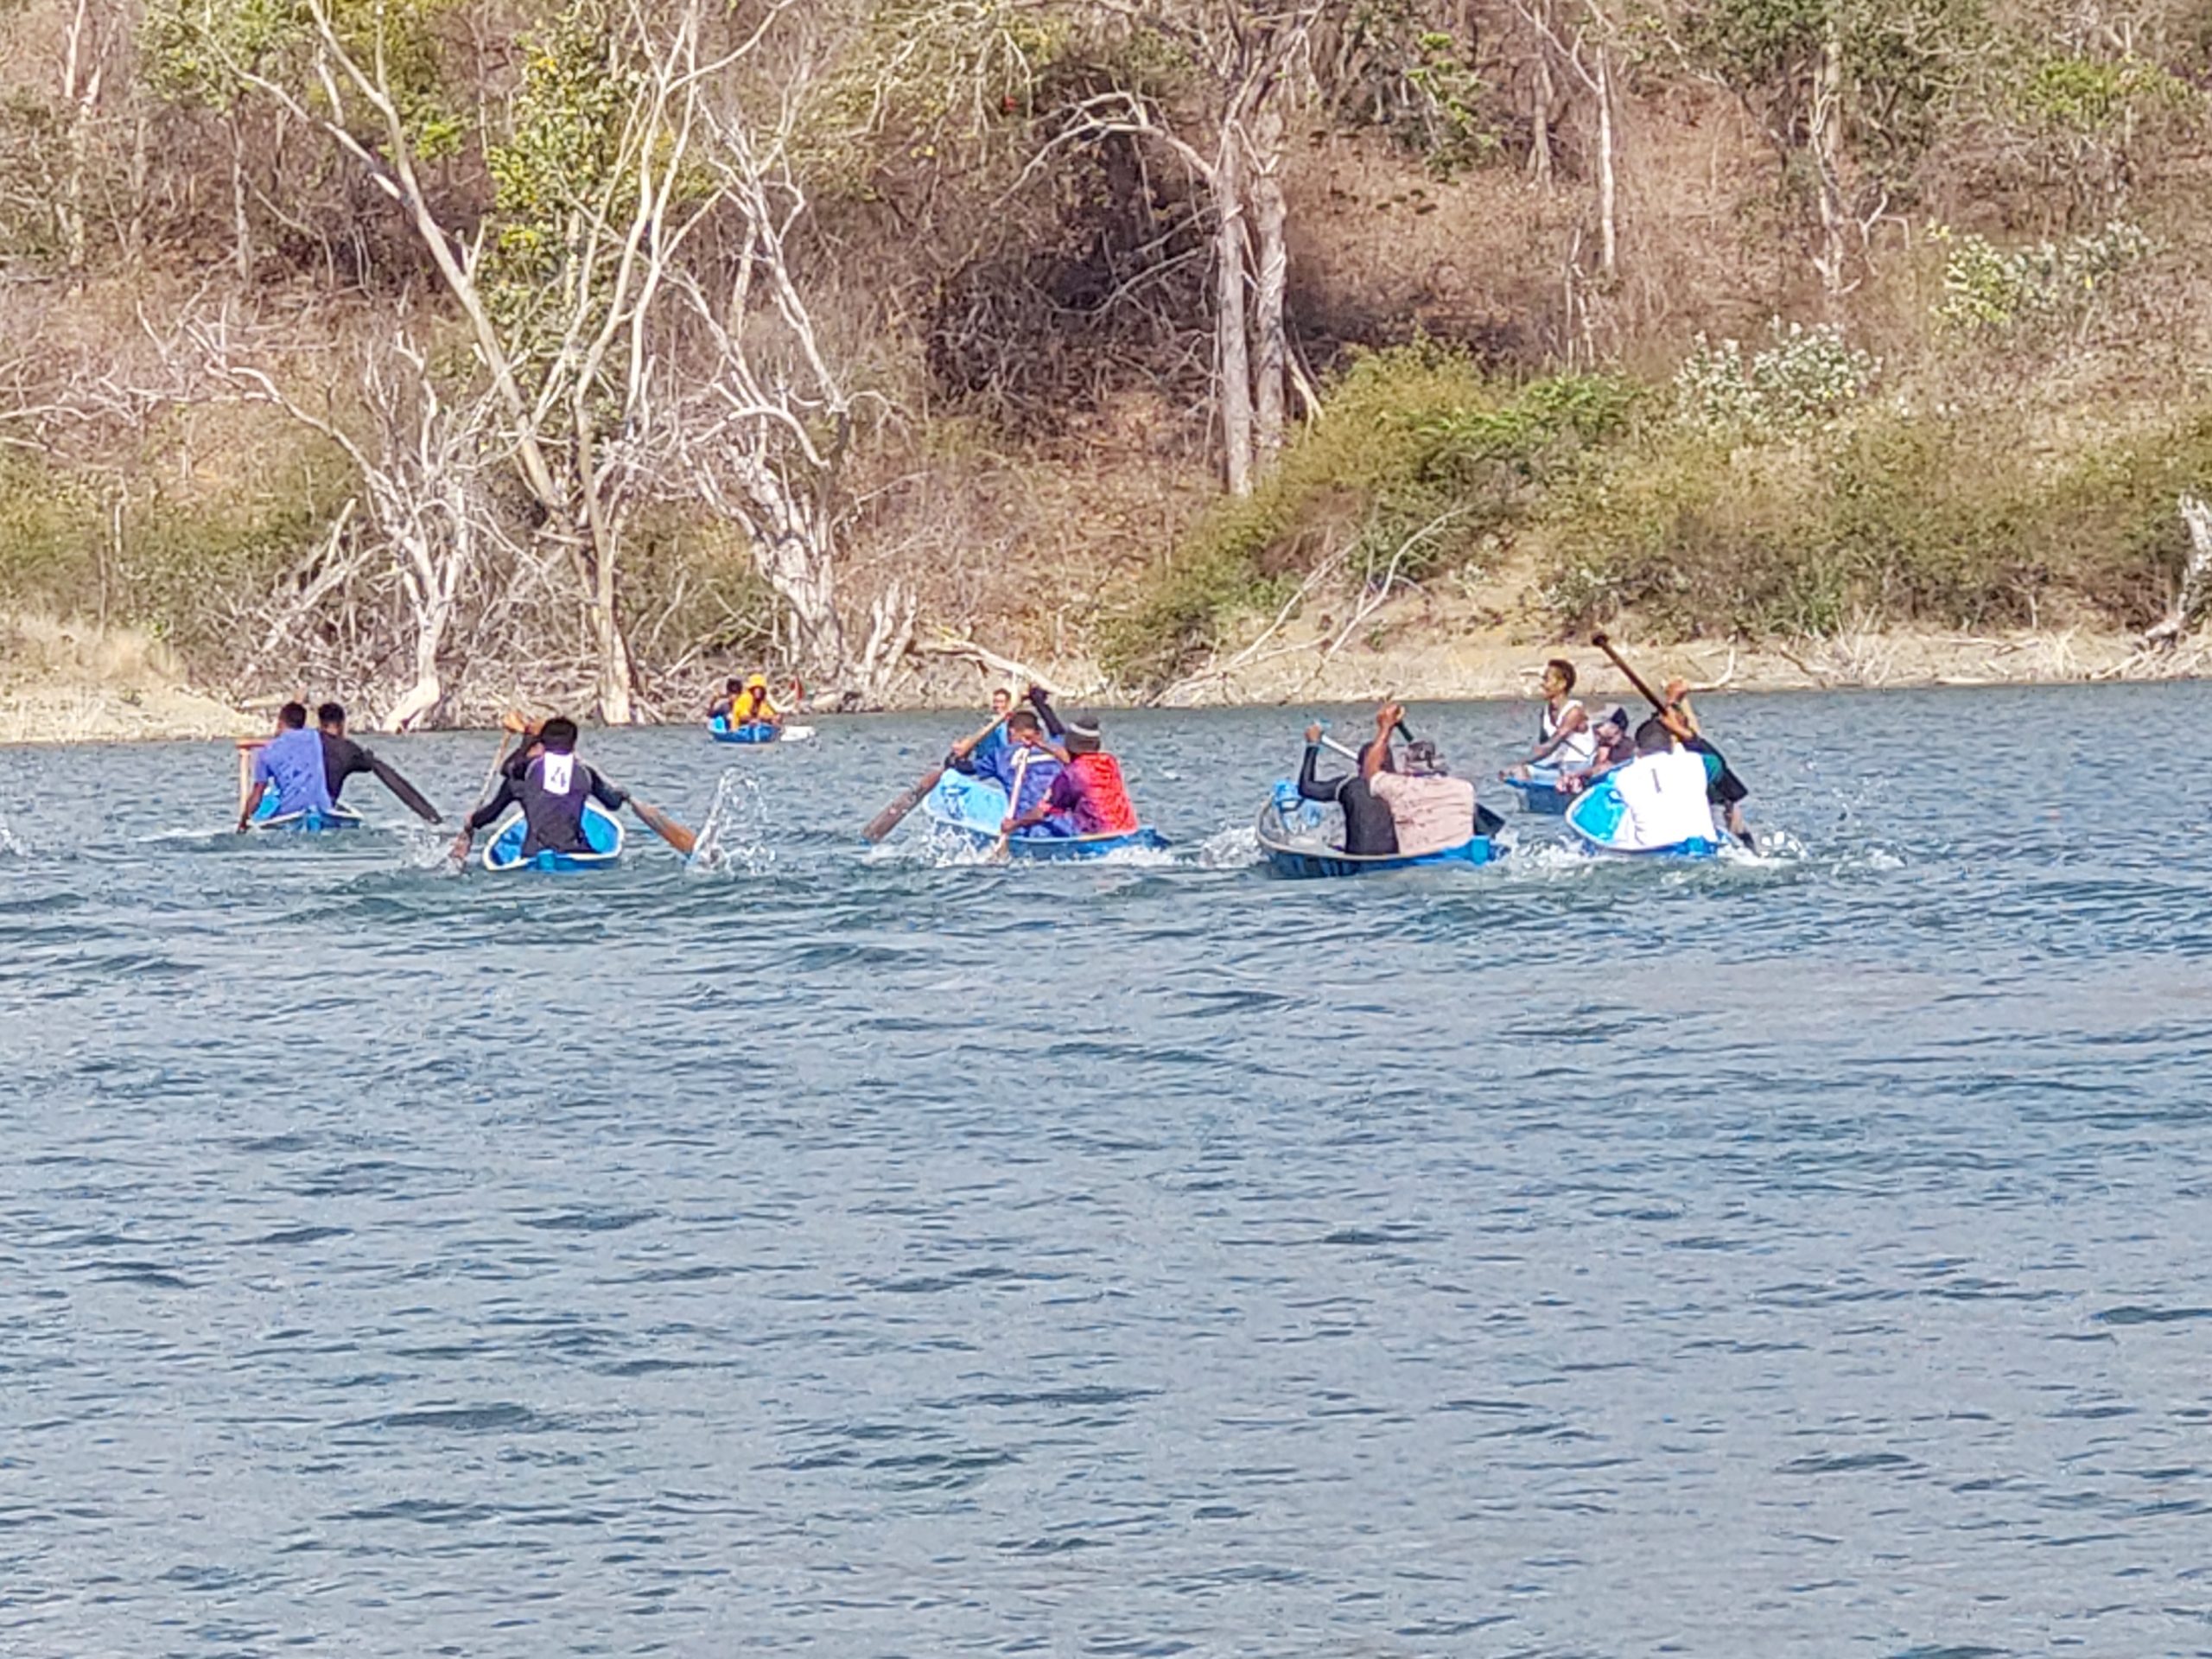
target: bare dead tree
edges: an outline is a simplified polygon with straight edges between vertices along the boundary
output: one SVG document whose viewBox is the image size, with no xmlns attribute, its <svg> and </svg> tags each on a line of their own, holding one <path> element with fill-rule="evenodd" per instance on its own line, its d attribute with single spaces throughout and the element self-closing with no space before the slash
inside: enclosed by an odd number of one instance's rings
<svg viewBox="0 0 2212 1659">
<path fill-rule="evenodd" d="M 269 617 L 264 655 L 302 620 L 338 599 L 372 561 L 385 566 L 404 601 L 409 674 L 378 724 L 399 732 L 434 721 L 446 699 L 440 663 L 466 587 L 501 537 L 482 481 L 496 461 L 493 448 L 499 426 L 492 393 L 481 391 L 470 401 L 450 406 L 441 398 L 423 349 L 400 327 L 365 349 L 358 365 L 359 410 L 369 431 L 362 434 L 287 391 L 270 371 L 245 359 L 225 320 L 192 325 L 188 334 L 212 377 L 248 398 L 276 409 L 340 448 L 357 471 L 372 535 L 341 555 L 352 502 L 334 527 L 313 578 Z"/>
</svg>

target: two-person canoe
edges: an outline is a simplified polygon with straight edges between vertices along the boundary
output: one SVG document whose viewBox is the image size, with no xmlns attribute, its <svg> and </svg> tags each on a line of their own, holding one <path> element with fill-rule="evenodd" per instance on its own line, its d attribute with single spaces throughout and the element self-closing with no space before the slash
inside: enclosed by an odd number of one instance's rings
<svg viewBox="0 0 2212 1659">
<path fill-rule="evenodd" d="M 713 741 L 721 743 L 754 745 L 798 741 L 812 738 L 815 729 L 810 726 L 780 725 L 770 722 L 749 722 L 732 726 L 726 715 L 714 715 L 708 722 L 708 731 Z"/>
<path fill-rule="evenodd" d="M 947 769 L 922 803 L 933 828 L 987 850 L 998 845 L 1007 808 L 1006 792 L 996 783 Z M 1169 842 L 1154 827 L 1146 825 L 1124 834 L 1076 836 L 1058 836 L 1034 830 L 1006 836 L 1007 855 L 1027 861 L 1057 861 L 1092 860 L 1125 850 L 1164 849 Z"/>
<path fill-rule="evenodd" d="M 1268 874 L 1280 878 L 1299 880 L 1338 879 L 1389 871 L 1440 866 L 1478 866 L 1494 861 L 1503 854 L 1489 836 L 1478 834 L 1452 847 L 1420 855 L 1351 855 L 1329 844 L 1320 833 L 1321 816 L 1317 809 L 1296 798 L 1295 785 L 1283 784 L 1259 814 L 1255 831 Z"/>
<path fill-rule="evenodd" d="M 1630 829 L 1627 810 L 1612 777 L 1606 777 L 1577 796 L 1565 812 L 1565 823 L 1588 849 L 1609 855 L 1641 858 L 1707 859 L 1718 856 L 1722 849 L 1718 838 L 1693 837 L 1656 848 L 1637 847 L 1627 839 Z"/>
<path fill-rule="evenodd" d="M 1560 786 L 1560 773 L 1551 767 L 1536 766 L 1529 768 L 1529 777 L 1523 779 L 1509 776 L 1502 780 L 1520 795 L 1522 810 L 1532 814 L 1554 816 L 1564 814 L 1573 798 L 1573 794 Z"/>
<path fill-rule="evenodd" d="M 581 826 L 590 852 L 568 855 L 542 849 L 525 861 L 522 855 L 527 835 L 527 823 L 519 811 L 505 819 L 484 848 L 480 861 L 486 870 L 500 874 L 521 871 L 572 872 L 611 867 L 620 860 L 626 836 L 620 821 L 593 801 L 586 801 Z"/>
</svg>

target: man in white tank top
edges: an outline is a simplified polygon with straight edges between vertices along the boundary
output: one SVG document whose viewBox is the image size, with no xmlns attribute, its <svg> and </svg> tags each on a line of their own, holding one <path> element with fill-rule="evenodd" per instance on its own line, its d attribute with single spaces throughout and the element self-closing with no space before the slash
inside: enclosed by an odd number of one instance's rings
<svg viewBox="0 0 2212 1659">
<path fill-rule="evenodd" d="M 1552 659 L 1547 664 L 1541 683 L 1545 702 L 1540 712 L 1539 741 L 1515 772 L 1525 779 L 1531 766 L 1544 766 L 1558 771 L 1583 770 L 1591 766 L 1595 756 L 1595 741 L 1585 707 L 1572 696 L 1577 677 L 1573 664 L 1564 659 Z"/>
</svg>

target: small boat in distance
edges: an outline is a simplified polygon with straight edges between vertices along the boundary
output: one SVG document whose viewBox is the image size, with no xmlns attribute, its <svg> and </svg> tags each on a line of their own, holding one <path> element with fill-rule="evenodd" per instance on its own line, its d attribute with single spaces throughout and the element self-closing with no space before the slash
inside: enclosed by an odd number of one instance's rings
<svg viewBox="0 0 2212 1659">
<path fill-rule="evenodd" d="M 620 821 L 594 801 L 585 802 L 581 825 L 590 852 L 568 855 L 543 849 L 526 860 L 521 855 L 527 835 L 527 823 L 518 811 L 504 820 L 483 849 L 481 859 L 484 868 L 498 874 L 525 870 L 571 873 L 613 866 L 620 857 L 626 836 Z"/>
<path fill-rule="evenodd" d="M 709 719 L 708 728 L 713 741 L 721 743 L 757 745 L 806 741 L 815 736 L 814 728 L 808 726 L 777 725 L 771 722 L 749 722 L 732 727 L 726 715 L 716 715 Z"/>
</svg>

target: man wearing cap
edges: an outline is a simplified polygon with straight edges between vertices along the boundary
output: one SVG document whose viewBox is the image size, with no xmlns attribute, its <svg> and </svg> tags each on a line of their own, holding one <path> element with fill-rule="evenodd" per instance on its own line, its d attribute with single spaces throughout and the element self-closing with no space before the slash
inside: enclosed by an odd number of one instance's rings
<svg viewBox="0 0 2212 1659">
<path fill-rule="evenodd" d="M 1632 723 L 1624 709 L 1616 706 L 1600 719 L 1592 728 L 1595 745 L 1594 754 L 1586 766 L 1560 772 L 1560 786 L 1573 793 L 1590 787 L 1594 782 L 1632 762 L 1637 755 Z"/>
<path fill-rule="evenodd" d="M 1432 741 L 1408 741 L 1398 760 L 1396 771 L 1385 771 L 1384 763 L 1389 741 L 1404 717 L 1402 705 L 1389 702 L 1378 709 L 1376 740 L 1369 747 L 1360 770 L 1372 792 L 1390 809 L 1401 857 L 1416 857 L 1462 846 L 1478 833 L 1476 793 L 1471 781 L 1452 777 Z"/>
<path fill-rule="evenodd" d="M 1116 758 L 1103 751 L 1100 724 L 1096 715 L 1079 713 L 1063 721 L 1042 702 L 1038 711 L 1065 747 L 1056 752 L 1040 738 L 1029 740 L 1062 762 L 1062 770 L 1041 800 L 1027 811 L 1009 815 L 1001 825 L 1001 833 L 1011 834 L 1043 824 L 1053 834 L 1080 836 L 1132 834 L 1141 827 Z"/>
</svg>

